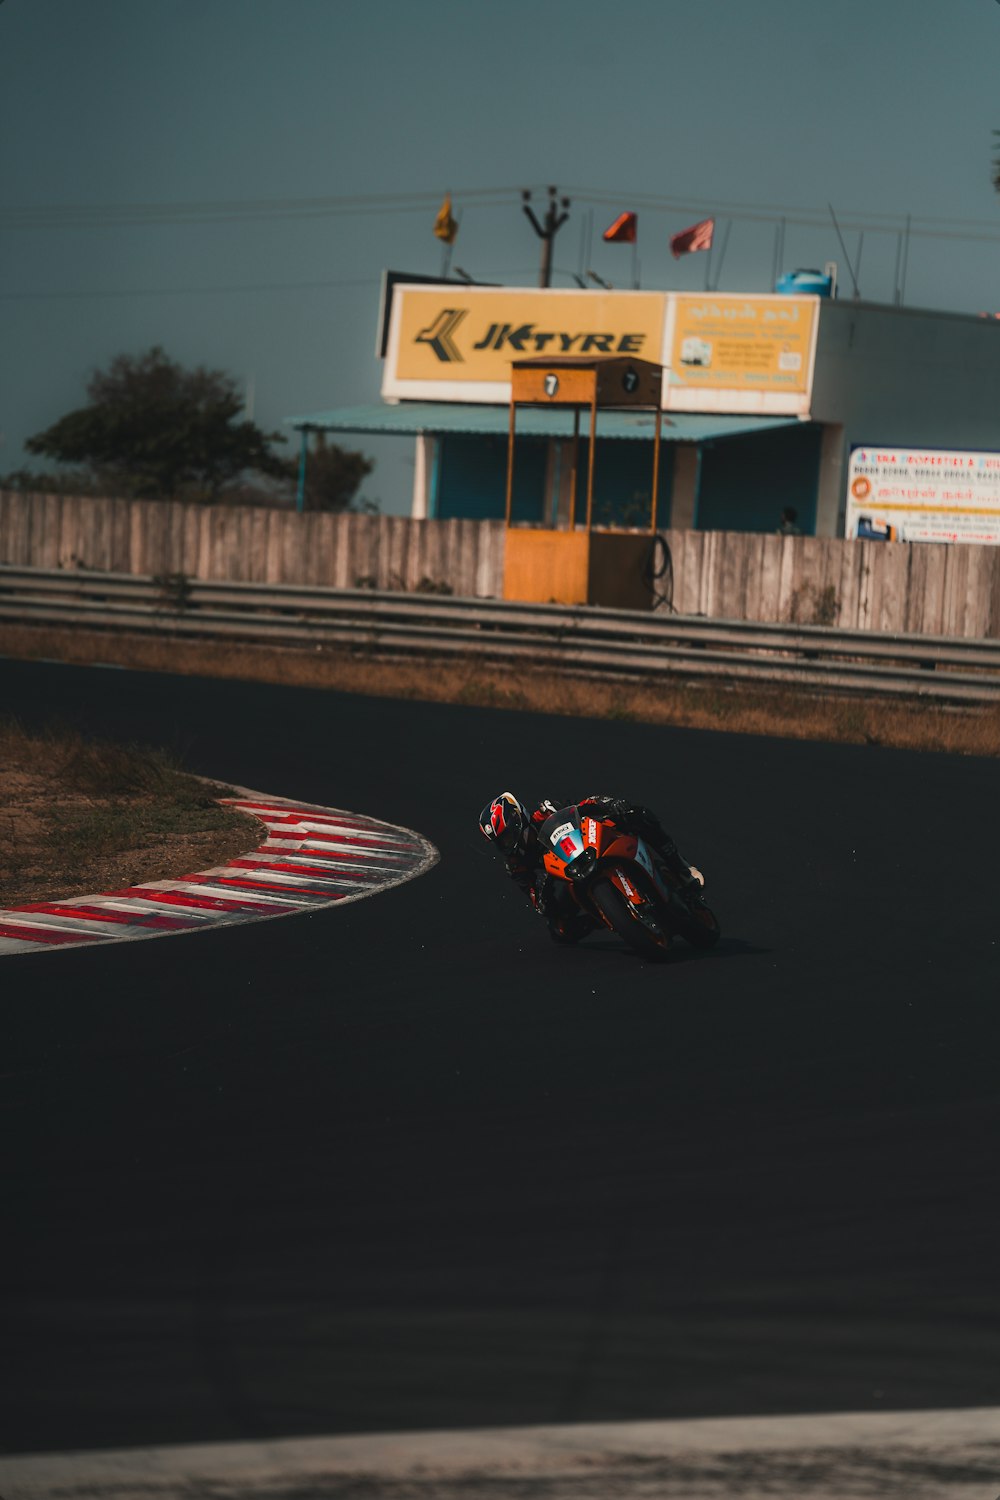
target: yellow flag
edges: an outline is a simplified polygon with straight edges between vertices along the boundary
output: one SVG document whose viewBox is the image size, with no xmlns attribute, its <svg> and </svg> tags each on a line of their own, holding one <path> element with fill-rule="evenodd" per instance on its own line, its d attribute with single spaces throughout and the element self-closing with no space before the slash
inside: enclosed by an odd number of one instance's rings
<svg viewBox="0 0 1000 1500">
<path fill-rule="evenodd" d="M 435 221 L 433 233 L 437 238 L 450 245 L 455 241 L 459 225 L 452 215 L 450 194 L 446 194 Z"/>
</svg>

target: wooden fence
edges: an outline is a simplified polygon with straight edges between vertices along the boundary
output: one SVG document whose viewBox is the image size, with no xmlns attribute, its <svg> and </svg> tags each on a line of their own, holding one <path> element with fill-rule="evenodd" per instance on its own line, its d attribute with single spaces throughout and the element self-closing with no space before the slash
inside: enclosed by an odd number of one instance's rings
<svg viewBox="0 0 1000 1500">
<path fill-rule="evenodd" d="M 759 621 L 808 623 L 886 632 L 905 632 L 975 638 L 1000 637 L 1000 547 L 938 544 L 905 544 L 745 533 L 674 531 L 666 533 L 673 564 L 673 606 L 679 613 Z"/>
<path fill-rule="evenodd" d="M 0 562 L 21 566 L 96 570 L 251 582 L 437 591 L 484 598 L 502 595 L 504 535 L 501 521 L 425 521 L 399 517 L 291 513 L 263 508 L 194 505 L 0 492 Z M 864 542 L 732 532 L 664 531 L 672 563 L 672 595 L 666 573 L 658 584 L 678 613 L 719 618 L 822 624 L 883 631 L 1000 639 L 1000 547 Z"/>
<path fill-rule="evenodd" d="M 455 520 L 431 524 L 399 517 L 353 514 L 298 513 L 262 508 L 0 493 L 0 563 L 51 568 L 82 568 L 138 574 L 180 574 L 201 579 L 387 589 L 446 588 L 458 595 L 488 597 L 501 591 L 504 523 Z"/>
</svg>

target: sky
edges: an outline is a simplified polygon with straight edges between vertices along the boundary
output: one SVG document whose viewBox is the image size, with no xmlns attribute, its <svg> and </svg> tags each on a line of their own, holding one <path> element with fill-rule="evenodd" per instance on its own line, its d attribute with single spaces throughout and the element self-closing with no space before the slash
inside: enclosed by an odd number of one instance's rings
<svg viewBox="0 0 1000 1500">
<path fill-rule="evenodd" d="M 591 270 L 619 287 L 631 284 L 631 249 L 602 243 L 601 233 L 623 209 L 638 211 L 641 285 L 692 291 L 705 286 L 706 255 L 671 258 L 668 236 L 708 215 L 717 218 L 711 275 L 721 292 L 771 291 L 779 221 L 785 219 L 782 271 L 838 260 L 842 295 L 851 285 L 828 205 L 832 205 L 865 300 L 893 301 L 902 224 L 910 214 L 905 303 L 971 313 L 1000 310 L 1000 198 L 990 181 L 1000 130 L 1000 2 L 988 0 L 499 0 L 0 0 L 0 473 L 38 463 L 22 443 L 86 400 L 87 377 L 120 353 L 140 354 L 157 343 L 182 364 L 225 369 L 247 390 L 256 422 L 277 431 L 291 415 L 379 401 L 381 374 L 375 340 L 382 269 L 440 275 L 444 251 L 431 229 L 447 190 L 460 225 L 452 261 L 475 279 L 537 286 L 540 245 L 520 207 L 522 189 L 543 200 L 550 183 L 570 198 L 569 217 L 555 243 L 553 286 Z M 414 471 L 411 438 L 345 439 L 377 460 L 362 493 L 388 513 L 408 512 Z"/>
</svg>

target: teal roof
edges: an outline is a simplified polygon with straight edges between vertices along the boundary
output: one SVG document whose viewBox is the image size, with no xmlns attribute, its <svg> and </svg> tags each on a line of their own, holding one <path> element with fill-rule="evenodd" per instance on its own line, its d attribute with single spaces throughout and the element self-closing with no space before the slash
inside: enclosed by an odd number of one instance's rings
<svg viewBox="0 0 1000 1500">
<path fill-rule="evenodd" d="M 286 423 L 298 429 L 367 434 L 508 434 L 509 407 L 435 402 L 404 402 L 342 408 L 287 418 Z M 799 418 L 791 417 L 672 413 L 663 417 L 662 440 L 669 442 L 698 442 L 799 424 Z M 563 408 L 518 407 L 516 429 L 519 436 L 556 437 L 573 435 L 572 409 Z M 596 430 L 599 438 L 626 439 L 652 439 L 656 414 L 649 412 L 599 411 Z M 580 427 L 582 436 L 589 430 L 589 415 L 582 411 Z"/>
</svg>

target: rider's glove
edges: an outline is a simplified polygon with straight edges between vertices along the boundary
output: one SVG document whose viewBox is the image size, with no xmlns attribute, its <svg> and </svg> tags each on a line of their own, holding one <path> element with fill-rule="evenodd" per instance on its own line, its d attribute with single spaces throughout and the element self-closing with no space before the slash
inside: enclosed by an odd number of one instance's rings
<svg viewBox="0 0 1000 1500">
<path fill-rule="evenodd" d="M 582 806 L 589 806 L 600 810 L 600 816 L 607 816 L 613 819 L 623 819 L 628 817 L 633 810 L 633 805 L 625 799 L 603 795 L 598 795 L 584 799 Z"/>
</svg>

